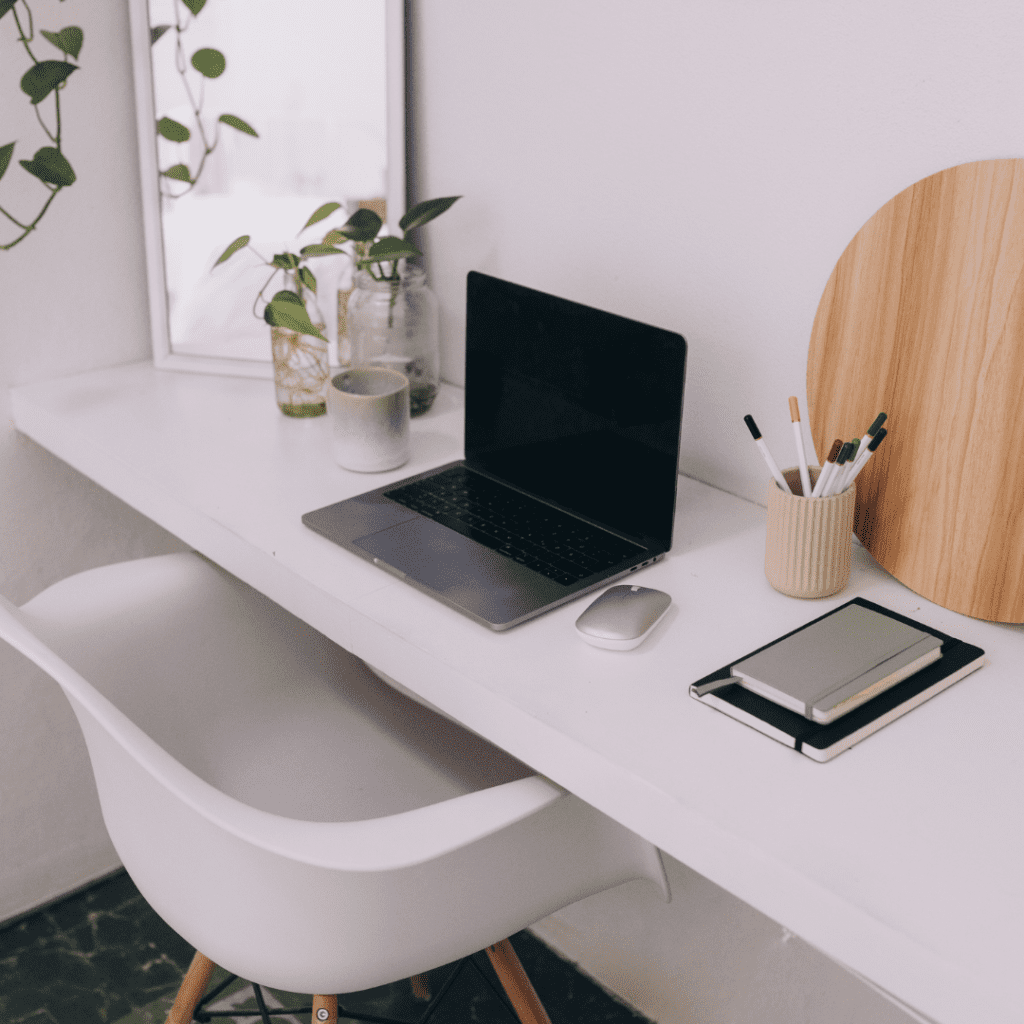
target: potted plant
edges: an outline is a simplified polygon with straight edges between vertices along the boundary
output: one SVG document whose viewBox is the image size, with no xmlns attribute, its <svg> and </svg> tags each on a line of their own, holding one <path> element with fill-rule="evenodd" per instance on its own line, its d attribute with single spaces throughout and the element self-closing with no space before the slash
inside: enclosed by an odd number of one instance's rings
<svg viewBox="0 0 1024 1024">
<path fill-rule="evenodd" d="M 326 323 L 317 303 L 317 280 L 305 262 L 312 258 L 345 253 L 327 240 L 337 234 L 332 230 L 322 243 L 307 244 L 296 253 L 282 251 L 268 261 L 250 245 L 250 234 L 235 239 L 216 260 L 214 267 L 223 263 L 245 247 L 251 249 L 265 265 L 272 268 L 271 274 L 254 301 L 253 313 L 270 325 L 276 396 L 279 407 L 286 416 L 305 417 L 323 415 L 326 410 L 326 389 L 330 375 L 327 339 L 323 333 Z M 315 210 L 296 237 L 340 208 L 341 203 L 329 202 Z M 267 300 L 264 294 L 278 275 L 283 275 L 285 286 Z M 257 310 L 262 300 L 264 307 L 261 315 Z"/>
<path fill-rule="evenodd" d="M 402 237 L 379 236 L 383 222 L 373 210 L 359 209 L 341 228 L 327 233 L 324 244 L 352 243 L 356 285 L 348 298 L 345 318 L 353 365 L 381 365 L 400 370 L 410 381 L 410 410 L 413 417 L 426 412 L 434 402 L 440 381 L 439 319 L 437 301 L 426 284 L 424 271 L 408 261 L 423 254 L 407 237 L 408 233 L 447 211 L 460 197 L 456 196 L 427 200 L 413 206 L 399 221 Z"/>
</svg>

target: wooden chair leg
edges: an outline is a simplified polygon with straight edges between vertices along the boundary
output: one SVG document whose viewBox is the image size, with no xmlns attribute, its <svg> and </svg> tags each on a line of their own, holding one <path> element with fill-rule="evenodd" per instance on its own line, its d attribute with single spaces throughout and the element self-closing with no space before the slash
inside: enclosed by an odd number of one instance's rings
<svg viewBox="0 0 1024 1024">
<path fill-rule="evenodd" d="M 507 939 L 486 948 L 487 955 L 514 1009 L 522 1024 L 552 1024 L 510 942 Z"/>
<path fill-rule="evenodd" d="M 429 981 L 429 977 L 426 973 L 413 976 L 410 980 L 413 997 L 419 1000 L 428 1002 L 431 998 L 431 991 Z"/>
<path fill-rule="evenodd" d="M 194 1011 L 207 987 L 215 964 L 201 952 L 197 951 L 184 978 L 168 1016 L 165 1024 L 192 1024 Z"/>
<path fill-rule="evenodd" d="M 338 1001 L 336 995 L 314 995 L 312 1002 L 312 1018 L 313 1024 L 337 1024 L 338 1018 Z"/>
</svg>

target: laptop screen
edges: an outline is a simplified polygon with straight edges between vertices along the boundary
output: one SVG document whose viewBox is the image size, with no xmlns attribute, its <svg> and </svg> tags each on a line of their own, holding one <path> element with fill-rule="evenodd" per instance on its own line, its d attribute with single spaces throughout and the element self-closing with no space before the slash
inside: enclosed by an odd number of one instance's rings
<svg viewBox="0 0 1024 1024">
<path fill-rule="evenodd" d="M 687 343 L 680 335 L 475 272 L 468 273 L 465 442 L 466 464 L 648 545 L 671 548 Z"/>
</svg>

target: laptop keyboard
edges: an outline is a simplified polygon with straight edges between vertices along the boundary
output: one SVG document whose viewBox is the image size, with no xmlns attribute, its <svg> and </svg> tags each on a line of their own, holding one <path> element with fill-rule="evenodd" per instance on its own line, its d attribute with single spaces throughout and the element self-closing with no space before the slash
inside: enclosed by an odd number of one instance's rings
<svg viewBox="0 0 1024 1024">
<path fill-rule="evenodd" d="M 609 568 L 633 555 L 640 557 L 644 549 L 549 506 L 459 467 L 454 467 L 433 477 L 384 492 L 387 497 L 403 506 L 507 556 L 561 584 L 568 585 Z"/>
</svg>

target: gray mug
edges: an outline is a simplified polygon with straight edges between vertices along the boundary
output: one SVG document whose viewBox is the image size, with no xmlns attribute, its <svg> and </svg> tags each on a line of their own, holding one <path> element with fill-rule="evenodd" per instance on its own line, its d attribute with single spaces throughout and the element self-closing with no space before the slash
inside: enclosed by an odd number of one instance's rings
<svg viewBox="0 0 1024 1024">
<path fill-rule="evenodd" d="M 357 367 L 342 372 L 333 377 L 328 392 L 328 403 L 332 424 L 332 450 L 336 462 L 344 468 L 360 472 L 379 472 L 394 469 L 404 464 L 410 457 L 409 421 L 410 417 L 410 391 L 408 379 L 398 371 L 382 367 Z"/>
</svg>

